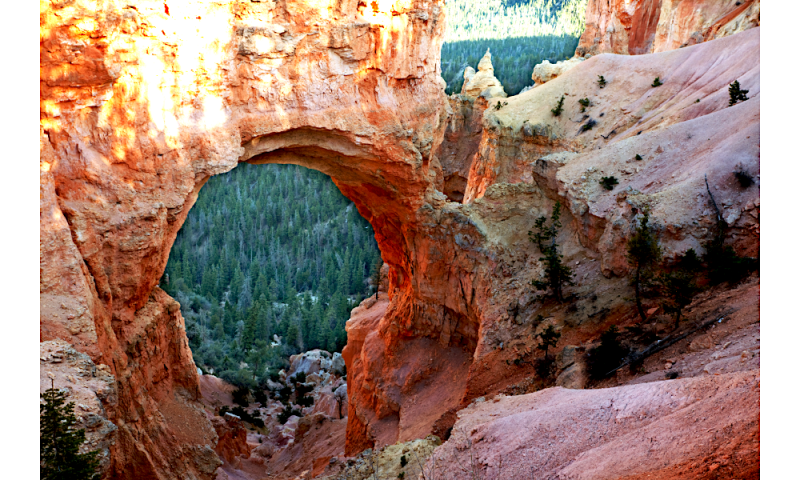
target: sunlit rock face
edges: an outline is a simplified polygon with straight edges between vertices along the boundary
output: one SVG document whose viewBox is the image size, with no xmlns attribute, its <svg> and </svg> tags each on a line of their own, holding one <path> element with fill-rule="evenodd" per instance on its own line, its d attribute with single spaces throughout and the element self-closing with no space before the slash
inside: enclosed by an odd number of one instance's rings
<svg viewBox="0 0 800 480">
<path fill-rule="evenodd" d="M 760 25 L 760 0 L 681 0 L 673 1 L 651 0 L 589 0 L 586 9 L 586 27 L 576 51 L 578 56 L 612 53 L 637 55 L 671 50 L 731 35 Z"/>
<path fill-rule="evenodd" d="M 443 1 L 374 2 L 310 0 L 289 1 L 98 2 L 41 2 L 41 209 L 41 340 L 63 339 L 108 367 L 118 383 L 118 398 L 108 415 L 119 428 L 106 475 L 116 478 L 210 478 L 219 462 L 213 451 L 216 441 L 214 430 L 196 405 L 197 376 L 187 344 L 178 304 L 157 287 L 175 237 L 204 182 L 212 175 L 233 169 L 239 161 L 297 163 L 327 172 L 373 225 L 385 260 L 393 267 L 393 289 L 410 293 L 415 272 L 410 251 L 419 208 L 435 199 L 439 164 L 430 153 L 438 141 L 445 96 L 439 80 L 439 53 L 444 30 Z"/>
</svg>

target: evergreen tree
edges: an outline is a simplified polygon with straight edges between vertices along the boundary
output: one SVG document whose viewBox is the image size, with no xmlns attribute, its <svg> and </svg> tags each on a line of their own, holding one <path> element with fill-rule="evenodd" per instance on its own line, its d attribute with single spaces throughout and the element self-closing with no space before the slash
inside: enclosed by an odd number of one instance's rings
<svg viewBox="0 0 800 480">
<path fill-rule="evenodd" d="M 548 357 L 549 348 L 553 347 L 554 348 L 561 336 L 561 333 L 556 331 L 553 325 L 551 323 L 548 327 L 535 336 L 539 337 L 540 343 L 536 348 L 545 352 L 545 361 Z"/>
<path fill-rule="evenodd" d="M 729 85 L 729 97 L 730 95 L 729 106 L 734 105 L 740 101 L 745 101 L 749 99 L 746 94 L 750 91 L 748 90 L 741 89 L 737 79 L 734 83 Z"/>
<path fill-rule="evenodd" d="M 79 449 L 86 439 L 84 429 L 75 430 L 76 418 L 74 414 L 74 402 L 66 403 L 66 393 L 52 387 L 39 396 L 45 402 L 40 405 L 40 479 L 45 480 L 94 480 L 99 479 L 99 474 L 95 473 L 99 465 L 98 452 L 94 451 L 79 454 Z"/>
<path fill-rule="evenodd" d="M 539 259 L 544 262 L 545 270 L 543 279 L 532 281 L 533 286 L 540 290 L 550 289 L 555 299 L 560 302 L 564 300 L 563 291 L 564 285 L 574 285 L 572 270 L 563 263 L 563 255 L 559 254 L 556 238 L 561 227 L 560 216 L 561 205 L 558 201 L 553 208 L 549 226 L 545 225 L 548 219 L 542 215 L 535 223 L 536 233 L 528 232 L 530 240 L 537 245 L 540 251 L 544 256 Z"/>
<path fill-rule="evenodd" d="M 651 284 L 654 274 L 654 269 L 661 257 L 661 250 L 657 240 L 649 224 L 649 211 L 645 210 L 633 235 L 627 243 L 627 256 L 628 262 L 633 268 L 633 276 L 631 283 L 634 288 L 636 305 L 641 321 L 645 322 L 646 318 L 642 302 L 643 293 Z"/>
</svg>

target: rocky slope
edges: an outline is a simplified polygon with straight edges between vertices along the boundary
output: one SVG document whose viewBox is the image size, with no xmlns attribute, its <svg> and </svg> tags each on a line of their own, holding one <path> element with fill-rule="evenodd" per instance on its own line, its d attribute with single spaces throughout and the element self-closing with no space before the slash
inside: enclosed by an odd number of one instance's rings
<svg viewBox="0 0 800 480">
<path fill-rule="evenodd" d="M 41 340 L 64 340 L 109 373 L 117 395 L 100 400 L 116 430 L 111 435 L 106 476 L 116 478 L 211 478 L 221 462 L 214 450 L 219 436 L 199 403 L 200 386 L 177 303 L 157 287 L 173 240 L 206 179 L 244 162 L 300 164 L 326 172 L 372 224 L 388 271 L 383 293 L 353 311 L 344 356 L 348 374 L 347 453 L 448 432 L 459 410 L 478 397 L 507 388 L 530 374 L 511 361 L 530 349 L 530 336 L 551 323 L 564 332 L 558 349 L 590 339 L 609 324 L 633 321 L 623 248 L 641 209 L 649 205 L 665 253 L 670 257 L 711 238 L 712 214 L 705 191 L 705 174 L 732 232 L 729 241 L 740 253 L 756 255 L 759 241 L 759 28 L 677 50 L 642 56 L 599 55 L 494 109 L 468 97 L 446 100 L 438 68 L 444 22 L 442 1 L 362 2 L 146 2 L 78 2 L 42 3 L 41 24 L 40 250 Z M 576 273 L 575 302 L 569 307 L 536 302 L 529 282 L 541 275 L 540 255 L 526 234 L 557 200 L 566 206 L 559 244 Z M 728 108 L 727 85 L 738 78 L 751 100 Z M 738 163 L 757 180 L 748 190 L 738 186 L 732 174 Z M 614 191 L 601 190 L 598 177 L 613 174 L 622 180 Z M 563 115 L 555 119 L 549 111 L 561 95 L 568 97 Z M 633 26 L 641 26 L 646 3 L 636 5 Z M 459 125 L 470 125 L 467 144 L 460 147 Z M 593 103 L 584 114 L 575 100 L 586 96 Z M 693 2 L 711 13 L 719 2 Z M 605 75 L 609 85 L 599 90 L 595 75 Z M 659 39 L 651 52 L 675 46 Z M 665 82 L 660 88 L 648 87 L 657 75 Z M 642 387 L 637 396 L 662 395 Z M 623 8 L 614 4 L 610 16 L 622 15 Z"/>
<path fill-rule="evenodd" d="M 237 407 L 233 400 L 234 387 L 211 375 L 202 375 L 200 379 L 202 402 L 219 438 L 216 449 L 223 463 L 217 473 L 217 480 L 258 480 L 266 476 L 277 479 L 311 478 L 341 465 L 344 453 L 347 406 L 347 385 L 343 376 L 344 362 L 341 355 L 315 350 L 292 356 L 289 371 L 281 371 L 279 380 L 269 382 L 269 390 L 265 399 L 257 400 L 252 396 L 248 396 L 249 405 L 243 409 L 247 414 L 264 422 L 264 425 L 254 425 L 238 411 L 229 412 Z M 284 423 L 280 423 L 279 416 L 286 408 L 276 397 L 281 388 L 292 384 L 291 378 L 301 373 L 306 375 L 305 385 L 311 389 L 307 395 L 314 399 L 311 406 L 297 408 L 299 415 L 291 415 Z"/>
</svg>

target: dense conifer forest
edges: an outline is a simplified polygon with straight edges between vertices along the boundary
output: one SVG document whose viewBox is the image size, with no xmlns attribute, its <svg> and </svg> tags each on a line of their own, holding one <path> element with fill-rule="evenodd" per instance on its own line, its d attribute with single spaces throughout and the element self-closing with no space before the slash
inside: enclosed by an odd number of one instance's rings
<svg viewBox="0 0 800 480">
<path fill-rule="evenodd" d="M 346 342 L 345 324 L 351 309 L 372 291 L 368 279 L 381 262 L 371 225 L 361 217 L 352 203 L 341 194 L 330 178 L 319 172 L 292 165 L 256 165 L 242 164 L 230 173 L 211 178 L 203 188 L 175 241 L 161 286 L 180 302 L 190 344 L 197 366 L 239 383 L 249 378 L 257 380 L 282 367 L 287 355 L 316 348 L 339 352 Z M 274 334 L 282 339 L 277 343 Z"/>
<path fill-rule="evenodd" d="M 289 355 L 316 348 L 339 352 L 347 342 L 344 327 L 351 309 L 374 290 L 369 279 L 381 263 L 373 230 L 326 175 L 294 165 L 240 165 L 230 173 L 209 179 L 177 237 L 160 286 L 179 301 L 195 363 L 204 371 L 218 375 L 235 384 L 255 386 L 285 366 Z M 447 4 L 448 33 L 442 52 L 443 76 L 448 83 L 448 93 L 460 92 L 465 66 L 475 67 L 487 48 L 491 48 L 495 73 L 511 96 L 531 84 L 532 67 L 546 59 L 555 62 L 572 56 L 583 28 L 586 0 L 490 0 L 484 1 L 450 0 Z"/>
<path fill-rule="evenodd" d="M 507 94 L 516 95 L 525 87 L 533 84 L 531 77 L 534 66 L 548 59 L 552 63 L 572 57 L 584 28 L 586 0 L 486 0 L 479 2 L 467 0 L 450 0 L 447 4 L 447 32 L 441 55 L 442 76 L 447 83 L 447 94 L 460 92 L 463 81 L 463 73 L 466 66 L 477 68 L 477 64 L 489 47 L 496 76 L 501 82 Z"/>
</svg>

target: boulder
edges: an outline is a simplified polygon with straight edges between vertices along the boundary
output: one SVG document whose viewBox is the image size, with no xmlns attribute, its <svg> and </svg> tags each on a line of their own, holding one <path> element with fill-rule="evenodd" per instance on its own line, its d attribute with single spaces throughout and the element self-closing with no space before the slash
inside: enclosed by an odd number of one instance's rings
<svg viewBox="0 0 800 480">
<path fill-rule="evenodd" d="M 588 374 L 583 364 L 579 363 L 577 364 L 573 364 L 567 368 L 560 374 L 558 376 L 556 380 L 556 385 L 562 387 L 570 389 L 584 389 L 588 382 Z"/>
<path fill-rule="evenodd" d="M 346 368 L 344 360 L 341 354 L 337 352 L 333 354 L 333 356 L 330 369 L 330 373 L 334 374 L 340 377 L 346 375 Z"/>
</svg>

